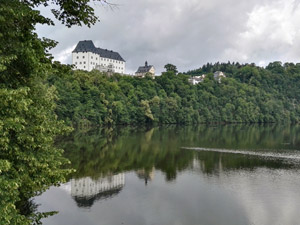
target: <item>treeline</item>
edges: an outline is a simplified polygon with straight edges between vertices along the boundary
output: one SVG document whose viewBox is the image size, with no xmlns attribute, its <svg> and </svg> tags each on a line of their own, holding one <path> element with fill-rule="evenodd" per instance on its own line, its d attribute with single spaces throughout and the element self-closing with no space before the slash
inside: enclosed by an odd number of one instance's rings
<svg viewBox="0 0 300 225">
<path fill-rule="evenodd" d="M 254 123 L 287 122 L 299 123 L 300 115 L 299 101 L 300 97 L 300 64 L 274 62 L 269 64 L 266 68 L 259 67 L 254 64 L 228 63 L 207 64 L 198 69 L 184 73 L 177 73 L 176 69 L 169 69 L 154 79 L 150 77 L 138 78 L 116 74 L 109 76 L 98 71 L 72 71 L 65 68 L 65 74 L 54 75 L 49 78 L 49 83 L 57 88 L 58 96 L 56 112 L 59 118 L 64 120 L 73 125 L 127 124 L 147 124 L 152 123 L 171 124 L 220 123 L 235 123 L 239 122 Z M 204 81 L 196 85 L 191 85 L 187 80 L 192 76 L 206 74 Z M 214 80 L 213 75 L 214 71 L 223 71 L 226 76 L 220 83 Z"/>
</svg>

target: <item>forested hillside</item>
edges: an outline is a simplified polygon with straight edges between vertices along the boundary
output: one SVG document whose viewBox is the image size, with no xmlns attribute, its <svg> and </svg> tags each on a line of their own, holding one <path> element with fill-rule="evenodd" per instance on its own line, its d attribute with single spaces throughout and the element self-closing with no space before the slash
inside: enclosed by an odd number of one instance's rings
<svg viewBox="0 0 300 225">
<path fill-rule="evenodd" d="M 54 75 L 48 79 L 50 84 L 56 86 L 58 93 L 57 107 L 56 112 L 59 118 L 64 120 L 73 125 L 126 124 L 139 124 L 154 123 L 173 124 L 216 123 L 229 123 L 242 122 L 253 123 L 286 122 L 300 122 L 300 108 L 299 104 L 300 96 L 300 64 L 272 62 L 266 68 L 258 67 L 253 64 L 224 63 L 208 64 L 196 70 L 190 71 L 184 74 L 169 70 L 153 80 L 149 77 L 139 78 L 117 75 L 108 76 L 97 71 L 88 72 L 82 71 L 72 71 L 66 67 L 63 75 Z M 191 85 L 188 81 L 189 76 L 206 74 L 204 81 L 196 85 Z M 223 71 L 226 76 L 219 84 L 212 76 L 214 71 Z"/>
</svg>

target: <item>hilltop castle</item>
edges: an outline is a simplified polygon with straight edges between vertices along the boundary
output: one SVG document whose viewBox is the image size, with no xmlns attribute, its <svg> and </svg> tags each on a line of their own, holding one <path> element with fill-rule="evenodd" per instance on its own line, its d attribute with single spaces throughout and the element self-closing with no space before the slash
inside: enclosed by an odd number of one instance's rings
<svg viewBox="0 0 300 225">
<path fill-rule="evenodd" d="M 99 70 L 103 72 L 112 72 L 121 73 L 121 74 L 125 73 L 125 60 L 121 57 L 119 53 L 109 50 L 95 47 L 93 42 L 90 40 L 86 40 L 84 41 L 79 41 L 76 47 L 72 52 L 72 64 L 78 69 L 89 71 L 95 69 Z"/>
<path fill-rule="evenodd" d="M 145 65 L 146 66 L 140 66 L 137 71 L 136 70 L 135 76 L 143 78 L 143 76 L 144 78 L 146 74 L 149 74 L 153 79 L 155 76 L 155 69 L 153 65 L 148 65 L 148 63 L 146 60 Z"/>
</svg>

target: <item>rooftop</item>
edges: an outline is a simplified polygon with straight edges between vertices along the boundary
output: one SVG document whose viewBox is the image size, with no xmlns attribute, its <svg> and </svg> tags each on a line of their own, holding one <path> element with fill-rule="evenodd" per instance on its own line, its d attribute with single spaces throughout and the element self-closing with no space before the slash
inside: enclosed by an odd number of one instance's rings
<svg viewBox="0 0 300 225">
<path fill-rule="evenodd" d="M 104 58 L 107 58 L 125 62 L 125 61 L 120 55 L 118 52 L 113 52 L 115 51 L 99 48 L 95 47 L 94 43 L 90 40 L 86 40 L 82 41 L 79 41 L 76 47 L 72 52 L 74 53 L 81 52 L 92 52 L 99 55 Z"/>
<path fill-rule="evenodd" d="M 147 60 L 145 63 L 145 66 L 140 66 L 137 71 L 136 73 L 146 73 L 150 71 L 150 70 L 153 66 L 152 65 L 148 65 Z"/>
</svg>

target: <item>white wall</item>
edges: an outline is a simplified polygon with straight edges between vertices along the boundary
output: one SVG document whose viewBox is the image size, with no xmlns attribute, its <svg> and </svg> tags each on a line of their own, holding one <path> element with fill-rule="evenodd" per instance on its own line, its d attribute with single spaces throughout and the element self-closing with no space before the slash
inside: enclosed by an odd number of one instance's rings
<svg viewBox="0 0 300 225">
<path fill-rule="evenodd" d="M 125 62 L 112 59 L 104 58 L 97 54 L 90 52 L 77 52 L 79 53 L 74 52 L 73 54 L 72 52 L 72 64 L 76 66 L 74 68 L 89 71 L 94 70 L 97 65 L 101 65 L 106 67 L 110 65 L 114 66 L 113 67 L 114 72 L 124 74 L 125 72 Z"/>
<path fill-rule="evenodd" d="M 125 177 L 124 173 L 120 173 L 120 174 L 100 178 L 96 180 L 91 179 L 90 177 L 86 177 L 78 179 L 71 179 L 71 194 L 72 196 L 85 197 L 91 197 L 100 193 L 106 191 L 114 189 L 119 188 L 125 185 Z"/>
</svg>

